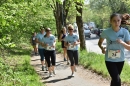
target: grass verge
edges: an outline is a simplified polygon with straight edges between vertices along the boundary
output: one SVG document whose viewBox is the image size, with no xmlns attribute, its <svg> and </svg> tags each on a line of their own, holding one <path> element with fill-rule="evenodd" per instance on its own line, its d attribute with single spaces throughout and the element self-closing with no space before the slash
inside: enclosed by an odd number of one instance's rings
<svg viewBox="0 0 130 86">
<path fill-rule="evenodd" d="M 4 57 L 1 57 L 0 60 L 0 82 L 2 86 L 43 86 L 43 83 L 40 82 L 40 78 L 37 73 L 36 73 L 34 69 L 30 64 L 30 55 L 29 51 L 31 50 L 27 49 L 21 49 L 20 52 L 18 52 L 17 49 L 16 48 L 14 53 L 13 51 L 13 55 L 11 52 L 10 55 L 10 56 L 2 58 Z M 15 52 L 16 54 L 15 56 L 14 54 Z M 20 53 L 20 56 L 19 54 L 17 53 Z M 21 55 L 23 54 L 24 52 L 24 55 Z"/>
</svg>

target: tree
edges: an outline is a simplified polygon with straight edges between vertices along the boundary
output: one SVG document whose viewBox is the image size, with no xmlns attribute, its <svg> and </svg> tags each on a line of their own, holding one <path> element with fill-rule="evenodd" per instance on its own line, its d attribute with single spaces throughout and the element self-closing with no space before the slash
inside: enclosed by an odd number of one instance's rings
<svg viewBox="0 0 130 86">
<path fill-rule="evenodd" d="M 82 15 L 83 1 L 84 0 L 79 0 L 81 1 L 77 1 L 75 2 L 76 6 L 77 13 L 76 18 L 76 22 L 78 27 L 80 40 L 81 44 L 80 43 L 80 48 L 81 50 L 85 50 L 86 48 L 84 35 L 83 24 Z"/>
<path fill-rule="evenodd" d="M 61 0 L 46 0 L 47 3 L 49 1 L 48 5 L 49 3 L 52 9 L 53 9 L 53 13 L 55 18 L 56 24 L 57 33 L 61 33 L 60 32 L 62 27 L 66 27 L 66 20 L 69 10 L 70 4 L 70 0 L 64 0 L 62 4 Z M 61 34 L 58 34 L 58 40 L 60 36 L 60 35 Z"/>
</svg>

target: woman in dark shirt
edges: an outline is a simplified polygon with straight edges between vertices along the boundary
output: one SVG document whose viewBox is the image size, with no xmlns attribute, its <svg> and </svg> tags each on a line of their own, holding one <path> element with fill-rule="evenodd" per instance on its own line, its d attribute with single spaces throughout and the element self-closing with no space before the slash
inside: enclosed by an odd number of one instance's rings
<svg viewBox="0 0 130 86">
<path fill-rule="evenodd" d="M 66 61 L 67 58 L 67 65 L 69 65 L 68 59 L 67 50 L 65 46 L 64 45 L 64 40 L 67 34 L 66 32 L 66 28 L 64 26 L 61 31 L 60 37 L 61 45 L 61 46 L 63 50 L 64 61 Z"/>
<path fill-rule="evenodd" d="M 33 47 L 35 55 L 39 54 L 38 53 L 38 50 L 37 49 L 35 40 L 36 38 L 36 34 L 35 31 L 32 35 L 31 40 L 31 44 Z"/>
</svg>

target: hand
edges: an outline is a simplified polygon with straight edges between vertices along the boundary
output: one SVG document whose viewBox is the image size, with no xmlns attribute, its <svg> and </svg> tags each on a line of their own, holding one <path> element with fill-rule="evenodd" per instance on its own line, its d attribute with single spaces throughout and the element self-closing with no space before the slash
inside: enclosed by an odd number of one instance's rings
<svg viewBox="0 0 130 86">
<path fill-rule="evenodd" d="M 107 53 L 106 52 L 105 48 L 103 48 L 102 51 L 103 54 Z"/>
<path fill-rule="evenodd" d="M 101 47 L 102 53 L 105 54 L 106 53 L 106 49 L 105 51 L 106 47 Z"/>
<path fill-rule="evenodd" d="M 117 42 L 121 44 L 126 43 L 120 39 L 117 39 Z"/>
<path fill-rule="evenodd" d="M 49 44 L 45 44 L 46 47 L 50 45 Z"/>
<path fill-rule="evenodd" d="M 55 48 L 55 44 L 53 44 L 52 47 Z"/>
<path fill-rule="evenodd" d="M 77 42 L 74 42 L 73 44 L 74 46 L 77 45 Z"/>
</svg>

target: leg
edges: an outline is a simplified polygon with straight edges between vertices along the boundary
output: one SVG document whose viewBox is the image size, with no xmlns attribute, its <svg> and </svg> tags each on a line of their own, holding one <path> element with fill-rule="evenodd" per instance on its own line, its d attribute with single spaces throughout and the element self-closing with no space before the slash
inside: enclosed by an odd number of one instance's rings
<svg viewBox="0 0 130 86">
<path fill-rule="evenodd" d="M 35 54 L 37 53 L 36 46 L 36 45 L 33 46 Z"/>
<path fill-rule="evenodd" d="M 75 70 L 75 72 L 76 70 L 77 72 L 76 67 L 78 64 L 78 60 L 79 56 L 78 51 L 77 49 L 76 51 L 73 52 L 75 53 L 73 53 L 75 65 L 74 64 L 75 68 L 74 66 Z"/>
<path fill-rule="evenodd" d="M 41 59 L 41 63 L 43 67 L 44 65 L 44 49 L 38 49 Z"/>
<path fill-rule="evenodd" d="M 63 48 L 65 49 L 65 53 L 67 60 L 67 65 L 69 65 L 69 58 L 67 54 L 67 48 Z"/>
<path fill-rule="evenodd" d="M 119 73 L 117 67 L 116 62 L 110 62 L 106 61 L 106 66 L 110 75 L 112 79 L 111 84 L 110 86 L 121 86 Z"/>
<path fill-rule="evenodd" d="M 45 51 L 45 60 L 47 61 L 49 73 L 51 73 L 51 69 L 50 62 L 50 52 L 46 50 Z"/>
<path fill-rule="evenodd" d="M 123 62 L 119 62 L 115 65 L 117 65 L 118 72 L 120 76 L 121 73 L 124 65 L 124 60 Z"/>
<path fill-rule="evenodd" d="M 67 50 L 67 53 L 69 57 L 71 64 L 71 70 L 73 74 L 74 72 L 74 62 L 73 55 L 73 51 L 69 50 Z"/>
<path fill-rule="evenodd" d="M 62 48 L 63 50 L 64 61 L 66 61 L 66 53 L 65 48 Z"/>
<path fill-rule="evenodd" d="M 55 51 L 51 51 L 51 59 L 52 67 L 52 71 L 54 71 L 54 69 L 56 61 L 56 56 Z"/>
</svg>

